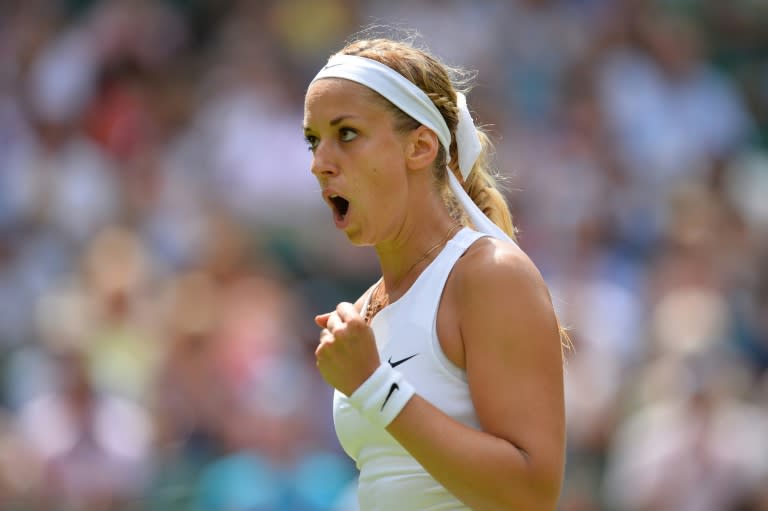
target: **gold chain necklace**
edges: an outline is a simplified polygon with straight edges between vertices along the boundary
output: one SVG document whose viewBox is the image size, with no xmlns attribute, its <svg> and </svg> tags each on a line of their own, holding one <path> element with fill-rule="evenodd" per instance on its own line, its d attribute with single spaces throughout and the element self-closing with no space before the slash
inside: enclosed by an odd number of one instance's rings
<svg viewBox="0 0 768 511">
<path fill-rule="evenodd" d="M 375 315 L 390 303 L 388 294 L 384 286 L 383 276 L 377 283 L 371 293 L 368 304 L 366 308 L 364 318 L 365 322 L 369 324 Z M 454 223 L 441 240 L 427 250 L 416 262 L 411 265 L 400 280 L 405 279 L 410 273 L 414 269 L 425 260 L 436 250 L 448 241 L 455 232 L 461 227 L 461 223 Z"/>
</svg>

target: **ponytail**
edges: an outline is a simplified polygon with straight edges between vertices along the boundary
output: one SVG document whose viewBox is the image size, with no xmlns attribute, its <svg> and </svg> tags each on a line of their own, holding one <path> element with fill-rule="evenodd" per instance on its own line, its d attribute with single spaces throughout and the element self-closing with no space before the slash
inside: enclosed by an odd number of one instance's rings
<svg viewBox="0 0 768 511">
<path fill-rule="evenodd" d="M 464 189 L 473 201 L 488 218 L 514 240 L 516 240 L 516 232 L 507 201 L 499 189 L 493 172 L 490 167 L 489 161 L 493 148 L 492 143 L 486 133 L 478 128 L 477 132 L 481 142 L 482 150 L 475 163 L 472 170 L 467 179 L 463 184 Z"/>
</svg>

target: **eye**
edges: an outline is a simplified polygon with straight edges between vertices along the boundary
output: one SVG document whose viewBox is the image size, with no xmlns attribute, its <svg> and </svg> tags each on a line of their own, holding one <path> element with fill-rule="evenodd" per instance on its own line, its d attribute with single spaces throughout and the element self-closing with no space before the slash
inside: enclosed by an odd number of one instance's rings
<svg viewBox="0 0 768 511">
<path fill-rule="evenodd" d="M 305 134 L 305 142 L 307 143 L 309 151 L 314 152 L 317 147 L 319 141 L 317 137 L 313 135 Z"/>
<path fill-rule="evenodd" d="M 357 133 L 355 130 L 348 128 L 341 128 L 339 131 L 340 139 L 344 142 L 348 142 L 352 140 L 357 137 Z"/>
</svg>

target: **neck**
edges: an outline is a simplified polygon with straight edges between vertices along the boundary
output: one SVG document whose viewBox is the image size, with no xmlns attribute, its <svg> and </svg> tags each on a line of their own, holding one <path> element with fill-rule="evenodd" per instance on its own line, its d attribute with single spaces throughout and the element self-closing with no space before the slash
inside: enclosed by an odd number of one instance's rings
<svg viewBox="0 0 768 511">
<path fill-rule="evenodd" d="M 394 241 L 377 245 L 376 249 L 380 263 L 383 282 L 390 301 L 398 299 L 415 281 L 418 276 L 440 252 L 444 245 L 461 228 L 448 214 L 443 206 L 438 210 L 445 213 L 429 218 L 420 218 L 416 224 L 404 228 Z"/>
</svg>

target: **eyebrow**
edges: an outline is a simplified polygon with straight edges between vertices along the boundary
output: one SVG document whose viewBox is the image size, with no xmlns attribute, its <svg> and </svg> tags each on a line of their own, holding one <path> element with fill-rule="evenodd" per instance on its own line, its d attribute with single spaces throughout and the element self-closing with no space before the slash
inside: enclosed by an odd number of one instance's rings
<svg viewBox="0 0 768 511">
<path fill-rule="evenodd" d="M 336 126 L 345 120 L 350 118 L 354 118 L 358 116 L 356 116 L 351 114 L 345 114 L 332 119 L 329 123 L 329 125 L 333 127 Z M 306 132 L 311 130 L 310 126 L 305 125 L 303 129 Z"/>
<path fill-rule="evenodd" d="M 346 119 L 356 117 L 353 115 L 342 115 L 338 117 L 337 117 L 330 121 L 330 126 L 335 126 L 337 125 Z"/>
</svg>

